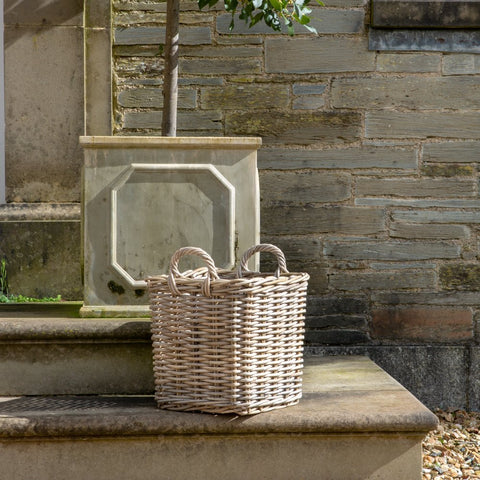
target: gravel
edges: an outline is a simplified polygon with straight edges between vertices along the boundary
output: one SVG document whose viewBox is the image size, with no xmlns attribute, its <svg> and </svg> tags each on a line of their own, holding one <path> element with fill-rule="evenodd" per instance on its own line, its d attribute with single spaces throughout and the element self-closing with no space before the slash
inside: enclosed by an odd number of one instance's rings
<svg viewBox="0 0 480 480">
<path fill-rule="evenodd" d="M 438 410 L 434 413 L 439 417 L 440 423 L 439 428 L 428 435 L 423 442 L 423 480 L 439 480 L 462 479 L 469 480 L 480 479 L 480 412 L 467 412 L 460 410 Z"/>
</svg>

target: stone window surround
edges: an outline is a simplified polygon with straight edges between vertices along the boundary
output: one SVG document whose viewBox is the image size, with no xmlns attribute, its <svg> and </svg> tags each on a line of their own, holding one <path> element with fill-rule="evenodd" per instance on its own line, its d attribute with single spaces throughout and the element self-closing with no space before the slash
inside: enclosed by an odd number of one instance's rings
<svg viewBox="0 0 480 480">
<path fill-rule="evenodd" d="M 480 0 L 474 0 L 371 0 L 371 12 L 369 36 L 369 49 L 384 51 L 434 51 L 462 53 L 480 53 Z"/>
</svg>

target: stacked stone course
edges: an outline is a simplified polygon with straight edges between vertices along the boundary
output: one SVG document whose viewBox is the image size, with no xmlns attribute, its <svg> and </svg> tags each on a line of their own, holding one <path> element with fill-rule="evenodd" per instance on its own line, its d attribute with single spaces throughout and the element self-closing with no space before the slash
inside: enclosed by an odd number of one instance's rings
<svg viewBox="0 0 480 480">
<path fill-rule="evenodd" d="M 199 13 L 195 2 L 182 2 L 180 64 L 179 135 L 258 135 L 264 139 L 259 156 L 262 216 L 262 240 L 279 245 L 285 252 L 292 270 L 308 271 L 311 275 L 307 338 L 309 351 L 326 354 L 367 353 L 430 405 L 480 408 L 480 381 L 475 372 L 480 370 L 480 269 L 478 259 L 480 212 L 478 164 L 480 157 L 480 56 L 472 53 L 432 51 L 368 51 L 369 6 L 358 0 L 331 0 L 312 14 L 318 37 L 298 29 L 296 37 L 276 34 L 259 24 L 249 31 L 239 19 L 232 34 L 228 30 L 231 16 L 219 8 Z M 161 49 L 165 18 L 165 3 L 120 1 L 113 3 L 114 132 L 118 135 L 159 135 L 162 109 L 161 76 L 163 68 Z"/>
</svg>

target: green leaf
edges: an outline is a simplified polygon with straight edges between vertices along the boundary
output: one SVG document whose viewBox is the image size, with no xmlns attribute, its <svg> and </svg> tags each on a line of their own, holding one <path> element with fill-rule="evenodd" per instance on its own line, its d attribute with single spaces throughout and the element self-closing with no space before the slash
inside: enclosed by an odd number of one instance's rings
<svg viewBox="0 0 480 480">
<path fill-rule="evenodd" d="M 280 0 L 268 0 L 269 2 L 276 11 L 282 11 L 283 7 L 283 6 Z"/>
<path fill-rule="evenodd" d="M 300 17 L 298 21 L 300 24 L 306 26 L 309 22 L 310 24 L 310 18 L 304 15 L 305 16 Z"/>
<path fill-rule="evenodd" d="M 315 28 L 308 25 L 304 25 L 305 28 L 312 33 L 317 34 L 318 34 L 317 30 Z"/>
<path fill-rule="evenodd" d="M 201 9 L 208 5 L 209 4 L 209 0 L 198 0 L 198 5 L 199 9 Z"/>
<path fill-rule="evenodd" d="M 249 25 L 249 29 L 250 28 L 259 22 L 263 18 L 264 14 L 263 12 L 260 12 L 256 15 L 255 15 Z"/>
</svg>

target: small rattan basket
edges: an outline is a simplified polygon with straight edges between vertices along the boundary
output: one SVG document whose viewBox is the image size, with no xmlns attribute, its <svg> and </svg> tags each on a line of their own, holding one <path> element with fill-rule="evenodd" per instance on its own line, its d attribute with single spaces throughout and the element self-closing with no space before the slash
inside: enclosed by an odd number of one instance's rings
<svg viewBox="0 0 480 480">
<path fill-rule="evenodd" d="M 201 249 L 189 247 L 179 249 L 171 259 L 169 274 L 147 278 L 152 319 L 153 358 L 156 402 L 161 409 L 247 415 L 296 404 L 301 397 L 306 294 L 309 275 L 305 273 L 288 273 L 283 252 L 273 245 L 262 244 L 251 248 L 244 254 L 237 272 L 218 270 L 210 256 Z M 278 269 L 274 275 L 247 271 L 247 260 L 257 252 L 271 252 L 277 257 Z M 198 255 L 205 261 L 207 267 L 180 273 L 177 262 L 185 255 Z"/>
</svg>

